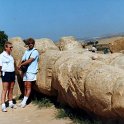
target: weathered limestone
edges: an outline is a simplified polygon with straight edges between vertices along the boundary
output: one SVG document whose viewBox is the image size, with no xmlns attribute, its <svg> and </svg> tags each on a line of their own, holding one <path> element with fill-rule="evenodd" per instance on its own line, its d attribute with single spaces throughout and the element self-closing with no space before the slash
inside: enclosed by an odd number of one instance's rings
<svg viewBox="0 0 124 124">
<path fill-rule="evenodd" d="M 117 67 L 121 69 L 124 69 L 124 54 L 121 54 L 123 55 L 116 57 L 118 58 L 113 59 L 113 60 L 110 64 Z"/>
<path fill-rule="evenodd" d="M 92 59 L 95 58 L 94 60 L 98 60 L 103 62 L 107 64 L 111 64 L 113 61 L 117 59 L 118 61 L 118 57 L 119 58 L 124 55 L 121 53 L 107 54 L 101 54 L 91 53 L 93 54 L 89 53 L 92 55 L 90 55 Z M 90 54 L 86 55 L 89 56 L 89 55 Z"/>
<path fill-rule="evenodd" d="M 119 51 L 124 50 L 124 38 L 120 38 L 120 39 L 115 40 L 110 43 L 109 45 L 110 49 L 113 53 L 116 52 L 121 52 Z"/>
<path fill-rule="evenodd" d="M 52 91 L 54 89 L 51 89 L 53 80 L 53 69 L 56 62 L 61 56 L 67 56 L 68 58 L 73 57 L 74 54 L 78 55 L 76 54 L 82 51 L 69 51 L 71 52 L 64 51 L 64 52 L 53 50 L 47 50 L 45 53 L 41 54 L 39 64 L 39 70 L 40 70 L 38 74 L 38 77 L 36 85 L 37 85 L 36 89 L 41 92 L 48 95 L 52 95 L 56 93 Z M 87 59 L 91 59 L 89 56 Z M 64 58 L 63 61 L 64 63 Z"/>
<path fill-rule="evenodd" d="M 124 80 L 123 76 L 124 76 L 123 70 L 107 65 L 99 61 L 91 60 L 88 61 L 84 59 L 79 57 L 73 56 L 72 58 L 62 57 L 55 63 L 55 68 L 54 76 L 55 80 L 53 84 L 52 84 L 54 88 L 58 91 L 58 100 L 67 104 L 74 108 L 79 108 L 83 109 L 85 108 L 99 115 L 108 117 L 117 115 L 111 110 L 118 108 L 113 108 L 114 102 L 110 99 L 114 97 L 112 92 L 116 92 L 115 95 L 117 91 L 112 90 L 117 88 L 113 86 L 117 84 L 118 84 L 118 78 L 122 78 Z M 123 106 L 122 103 L 121 106 Z M 120 98 L 123 99 L 124 99 L 124 98 Z"/>
<path fill-rule="evenodd" d="M 77 49 L 82 49 L 82 45 L 78 42 L 76 40 L 73 36 L 67 36 L 69 37 L 64 37 L 60 38 L 60 40 L 58 44 L 59 48 L 61 51 L 67 50 L 71 50 L 74 49 L 72 50 Z"/>
<path fill-rule="evenodd" d="M 44 52 L 49 49 L 54 50 L 60 50 L 58 48 L 51 39 L 46 38 L 42 38 L 40 39 L 35 39 L 35 46 L 39 52 L 42 52 L 40 53 Z"/>
<path fill-rule="evenodd" d="M 45 53 L 41 54 L 39 64 L 39 70 L 37 78 L 37 81 L 35 89 L 40 92 L 47 95 L 52 96 L 50 95 L 55 95 L 55 92 L 52 91 L 52 86 L 51 88 L 52 81 L 53 75 L 52 77 L 53 73 L 53 68 L 55 63 L 60 56 L 61 52 L 60 51 L 52 50 L 47 50 Z"/>
<path fill-rule="evenodd" d="M 38 78 L 38 79 L 34 88 L 38 91 L 42 93 L 46 94 L 50 96 L 57 96 L 58 101 L 62 103 L 67 104 L 74 108 L 84 109 L 93 112 L 98 115 L 100 116 L 107 117 L 114 117 L 119 116 L 124 117 L 124 70 L 122 69 L 123 63 L 123 59 L 124 55 L 122 53 L 110 54 L 103 55 L 90 52 L 83 49 L 78 48 L 74 50 L 72 49 L 67 50 L 63 51 L 59 51 L 58 49 L 51 50 L 49 45 L 45 51 L 45 52 L 40 55 Z M 121 63 L 121 68 L 118 67 L 120 66 L 115 66 L 115 64 L 119 65 L 119 58 L 122 62 Z M 38 49 L 42 51 L 45 47 L 45 45 L 41 43 L 42 49 Z M 18 51 L 16 54 L 14 51 L 13 55 L 16 59 Z M 18 47 L 13 49 L 19 50 L 18 49 L 19 45 Z M 93 56 L 96 56 L 95 59 L 93 59 Z M 15 45 L 14 41 L 13 42 Z M 22 46 L 23 48 L 23 43 Z"/>
<path fill-rule="evenodd" d="M 115 86 L 119 84 L 120 85 L 120 81 L 117 79 L 121 79 L 120 78 L 124 80 L 123 78 L 124 74 L 123 71 L 117 68 L 111 67 L 113 66 L 104 65 L 101 67 L 99 67 L 95 69 L 89 73 L 86 79 L 86 96 L 87 102 L 91 111 L 91 108 L 93 111 L 99 115 L 108 117 L 113 116 L 118 116 L 114 110 L 118 111 L 119 113 L 119 107 L 116 103 L 115 101 L 118 100 L 120 101 L 122 99 L 124 99 L 124 98 L 121 97 L 121 94 L 117 95 L 120 96 L 120 99 L 118 97 L 117 98 L 115 94 L 118 94 L 119 91 L 116 89 L 119 89 Z M 120 106 L 122 107 L 123 110 L 124 105 L 121 102 Z M 120 90 L 122 88 L 119 86 Z M 116 99 L 113 99 L 114 98 Z"/>
<path fill-rule="evenodd" d="M 14 58 L 16 61 L 20 61 L 21 58 L 24 53 L 24 52 L 26 49 L 25 45 L 23 41 L 20 37 L 14 37 L 16 38 L 9 39 L 9 43 L 10 41 L 13 45 L 13 49 L 12 54 L 14 54 Z"/>
</svg>

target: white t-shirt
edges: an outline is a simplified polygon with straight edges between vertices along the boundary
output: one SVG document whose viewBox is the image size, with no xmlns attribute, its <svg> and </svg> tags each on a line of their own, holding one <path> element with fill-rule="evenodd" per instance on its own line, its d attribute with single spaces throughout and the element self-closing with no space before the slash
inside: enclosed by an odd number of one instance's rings
<svg viewBox="0 0 124 124">
<path fill-rule="evenodd" d="M 2 66 L 2 67 L 1 71 L 6 72 L 11 72 L 15 71 L 14 64 L 14 60 L 12 56 L 10 55 L 5 51 L 3 51 L 0 55 L 0 66 Z"/>
<path fill-rule="evenodd" d="M 28 60 L 29 59 L 29 56 L 30 56 L 30 58 L 34 58 L 34 60 L 29 64 L 27 71 L 28 73 L 37 73 L 38 72 L 38 60 L 39 60 L 39 54 L 38 51 L 34 48 L 31 50 L 28 49 L 28 50 L 26 50 L 22 58 L 22 62 L 23 60 Z M 30 55 L 31 55 L 31 56 Z"/>
</svg>

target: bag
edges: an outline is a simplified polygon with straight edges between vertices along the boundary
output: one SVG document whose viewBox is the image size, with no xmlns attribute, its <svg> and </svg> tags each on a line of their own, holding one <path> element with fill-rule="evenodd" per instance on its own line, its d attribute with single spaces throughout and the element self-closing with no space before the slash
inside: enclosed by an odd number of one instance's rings
<svg viewBox="0 0 124 124">
<path fill-rule="evenodd" d="M 26 73 L 28 68 L 30 64 L 26 64 L 28 65 L 24 65 L 20 67 L 21 71 L 24 73 Z M 34 49 L 31 53 L 28 59 L 29 59 L 31 55 L 34 50 L 38 50 L 36 49 Z M 20 62 L 22 63 L 26 61 L 25 59 L 24 61 Z"/>
<path fill-rule="evenodd" d="M 23 73 L 27 72 L 27 71 L 29 64 L 27 65 L 20 66 L 22 67 L 20 68 Z M 24 62 L 26 61 L 22 61 L 22 63 Z"/>
</svg>

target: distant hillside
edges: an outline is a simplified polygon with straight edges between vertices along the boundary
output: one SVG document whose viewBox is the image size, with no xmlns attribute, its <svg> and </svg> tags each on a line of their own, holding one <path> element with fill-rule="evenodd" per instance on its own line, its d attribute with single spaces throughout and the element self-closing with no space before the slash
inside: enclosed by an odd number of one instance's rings
<svg viewBox="0 0 124 124">
<path fill-rule="evenodd" d="M 98 40 L 99 44 L 107 44 L 112 42 L 116 40 L 118 40 L 124 38 L 124 35 L 123 37 L 121 36 L 113 36 L 115 37 L 110 37 L 102 38 Z"/>
<path fill-rule="evenodd" d="M 124 49 L 124 35 L 112 35 L 110 36 L 111 35 L 102 37 L 97 38 L 99 37 L 95 38 L 88 39 L 84 40 L 86 41 L 82 40 L 82 44 L 84 44 L 87 49 L 88 47 L 88 49 L 92 47 L 92 45 L 95 45 L 98 51 L 105 51 L 103 50 L 108 49 L 112 52 L 111 53 L 123 51 Z M 98 41 L 97 43 L 96 45 L 96 41 Z M 81 42 L 81 39 L 80 40 Z"/>
<path fill-rule="evenodd" d="M 103 43 L 114 41 L 112 40 L 117 40 L 121 38 L 124 38 L 124 33 L 120 34 L 108 35 L 107 35 L 99 37 L 87 38 L 78 38 L 77 40 L 80 42 L 86 42 L 93 41 L 91 42 L 99 41 L 101 43 L 105 42 Z"/>
</svg>

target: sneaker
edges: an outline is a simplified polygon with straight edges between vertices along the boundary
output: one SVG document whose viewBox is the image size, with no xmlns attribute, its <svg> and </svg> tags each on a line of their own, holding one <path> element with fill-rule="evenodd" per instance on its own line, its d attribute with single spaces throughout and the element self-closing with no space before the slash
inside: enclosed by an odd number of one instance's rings
<svg viewBox="0 0 124 124">
<path fill-rule="evenodd" d="M 7 112 L 6 107 L 4 107 L 3 109 L 2 107 L 2 112 Z"/>
<path fill-rule="evenodd" d="M 18 106 L 22 108 L 23 108 L 27 105 L 26 104 L 20 103 Z"/>
<path fill-rule="evenodd" d="M 26 106 L 26 104 L 22 104 L 21 107 L 21 108 L 25 108 Z"/>
<path fill-rule="evenodd" d="M 12 108 L 16 109 L 18 107 L 14 104 L 9 104 L 9 107 Z"/>
</svg>

